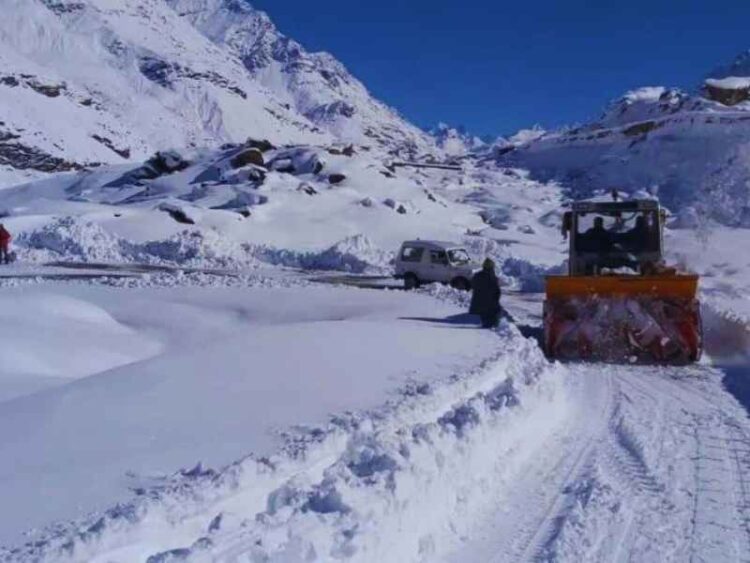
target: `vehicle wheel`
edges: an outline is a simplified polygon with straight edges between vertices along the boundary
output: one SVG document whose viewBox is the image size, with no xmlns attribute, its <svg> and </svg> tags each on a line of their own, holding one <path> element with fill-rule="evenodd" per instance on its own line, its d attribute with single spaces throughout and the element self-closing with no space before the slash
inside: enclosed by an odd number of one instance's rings
<svg viewBox="0 0 750 563">
<path fill-rule="evenodd" d="M 406 290 L 412 290 L 418 288 L 420 284 L 418 279 L 416 275 L 412 273 L 407 273 L 404 277 L 404 286 Z"/>
<path fill-rule="evenodd" d="M 461 291 L 466 291 L 470 290 L 471 286 L 470 282 L 465 278 L 461 277 L 457 277 L 452 280 L 450 285 L 454 288 Z"/>
</svg>

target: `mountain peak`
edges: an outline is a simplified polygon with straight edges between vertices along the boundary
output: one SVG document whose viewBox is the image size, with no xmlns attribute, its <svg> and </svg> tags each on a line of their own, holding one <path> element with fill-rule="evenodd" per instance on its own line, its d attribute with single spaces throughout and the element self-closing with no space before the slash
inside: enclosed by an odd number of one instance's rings
<svg viewBox="0 0 750 563">
<path fill-rule="evenodd" d="M 255 9 L 248 3 L 241 0 L 166 0 L 170 6 L 215 44 L 237 57 L 255 80 L 273 92 L 285 103 L 321 128 L 328 131 L 343 141 L 367 144 L 373 143 L 391 150 L 428 151 L 435 147 L 430 137 L 406 121 L 394 110 L 372 97 L 363 84 L 353 76 L 339 60 L 327 52 L 309 52 L 299 43 L 280 32 L 265 12 Z"/>
<path fill-rule="evenodd" d="M 712 79 L 720 79 L 730 77 L 746 77 L 750 76 L 750 49 L 742 52 L 735 57 L 731 63 L 720 66 L 716 68 L 708 74 L 707 78 Z"/>
<path fill-rule="evenodd" d="M 452 126 L 444 122 L 440 122 L 427 131 L 435 140 L 437 146 L 450 155 L 457 156 L 464 155 L 485 145 L 485 142 L 477 136 L 470 134 L 464 125 Z"/>
</svg>

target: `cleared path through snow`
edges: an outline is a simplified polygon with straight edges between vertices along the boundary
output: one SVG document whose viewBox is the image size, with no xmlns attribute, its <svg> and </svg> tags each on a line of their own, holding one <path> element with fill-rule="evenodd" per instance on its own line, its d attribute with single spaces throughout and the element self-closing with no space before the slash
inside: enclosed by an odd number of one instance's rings
<svg viewBox="0 0 750 563">
<path fill-rule="evenodd" d="M 497 508 L 448 560 L 453 561 L 712 561 L 747 561 L 750 557 L 750 429 L 745 411 L 721 388 L 721 372 L 710 367 L 668 368 L 582 365 L 572 366 L 574 415 L 557 429 L 539 455 L 520 468 L 517 481 L 495 500 Z"/>
</svg>

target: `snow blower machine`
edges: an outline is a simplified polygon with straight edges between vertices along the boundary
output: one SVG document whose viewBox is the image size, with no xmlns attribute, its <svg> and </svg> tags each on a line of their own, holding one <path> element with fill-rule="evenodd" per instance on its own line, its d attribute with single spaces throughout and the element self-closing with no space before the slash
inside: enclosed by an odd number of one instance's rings
<svg viewBox="0 0 750 563">
<path fill-rule="evenodd" d="M 614 201 L 587 201 L 574 203 L 563 216 L 563 234 L 569 241 L 569 274 L 546 277 L 546 299 L 544 305 L 544 347 L 548 357 L 563 360 L 584 360 L 620 363 L 686 364 L 699 360 L 702 352 L 702 326 L 699 303 L 697 299 L 698 277 L 666 267 L 663 260 L 663 232 L 666 214 L 655 200 L 618 200 L 615 194 Z"/>
</svg>

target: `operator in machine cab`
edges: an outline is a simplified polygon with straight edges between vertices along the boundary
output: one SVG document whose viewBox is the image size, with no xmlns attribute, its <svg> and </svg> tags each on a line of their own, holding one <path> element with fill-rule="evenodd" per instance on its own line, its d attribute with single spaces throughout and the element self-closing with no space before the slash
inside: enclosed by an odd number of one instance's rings
<svg viewBox="0 0 750 563">
<path fill-rule="evenodd" d="M 612 239 L 611 235 L 604 226 L 604 219 L 600 215 L 594 218 L 593 226 L 582 235 L 585 250 L 589 252 L 608 252 L 612 243 Z"/>
<path fill-rule="evenodd" d="M 637 215 L 633 228 L 627 231 L 621 235 L 622 243 L 626 250 L 634 252 L 638 252 L 650 246 L 651 234 L 646 217 L 643 215 Z"/>
</svg>

